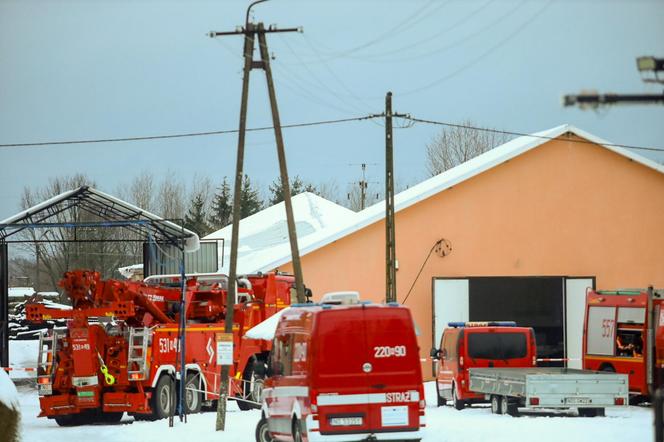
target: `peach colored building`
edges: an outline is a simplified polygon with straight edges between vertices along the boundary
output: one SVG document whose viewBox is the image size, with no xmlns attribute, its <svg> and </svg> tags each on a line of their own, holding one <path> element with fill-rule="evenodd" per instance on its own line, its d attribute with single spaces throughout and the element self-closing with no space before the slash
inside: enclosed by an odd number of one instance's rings
<svg viewBox="0 0 664 442">
<path fill-rule="evenodd" d="M 579 358 L 581 351 L 584 296 L 587 286 L 605 289 L 664 285 L 664 167 L 627 149 L 616 147 L 576 128 L 566 125 L 539 133 L 537 137 L 521 137 L 396 195 L 396 255 L 398 260 L 397 283 L 398 300 L 411 308 L 420 331 L 420 351 L 424 358 L 449 320 L 514 320 L 536 328 L 540 356 Z M 385 239 L 384 204 L 378 204 L 361 212 L 358 221 L 315 242 L 302 245 L 302 263 L 306 285 L 313 289 L 316 298 L 328 291 L 358 290 L 363 298 L 379 302 L 385 298 Z M 279 265 L 280 270 L 290 270 L 290 263 Z M 423 367 L 425 373 L 432 373 L 428 361 Z M 443 238 L 442 249 L 434 246 Z M 580 366 L 573 359 L 569 366 Z"/>
</svg>

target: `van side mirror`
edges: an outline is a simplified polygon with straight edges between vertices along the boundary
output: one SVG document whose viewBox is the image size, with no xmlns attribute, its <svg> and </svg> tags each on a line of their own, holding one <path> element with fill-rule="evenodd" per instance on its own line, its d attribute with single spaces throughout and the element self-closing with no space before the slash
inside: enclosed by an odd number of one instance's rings
<svg viewBox="0 0 664 442">
<path fill-rule="evenodd" d="M 432 359 L 440 359 L 440 350 L 436 349 L 437 348 L 432 348 L 430 351 L 430 355 Z"/>
<path fill-rule="evenodd" d="M 270 376 L 278 376 L 283 375 L 284 367 L 282 362 L 280 361 L 273 361 L 269 375 Z"/>
</svg>

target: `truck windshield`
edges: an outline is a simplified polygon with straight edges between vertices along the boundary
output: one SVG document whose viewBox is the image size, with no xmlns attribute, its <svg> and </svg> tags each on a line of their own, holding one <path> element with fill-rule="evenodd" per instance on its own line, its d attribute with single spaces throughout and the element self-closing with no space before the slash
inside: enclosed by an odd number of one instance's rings
<svg viewBox="0 0 664 442">
<path fill-rule="evenodd" d="M 470 358 L 477 359 L 484 359 L 501 360 L 523 358 L 527 356 L 527 341 L 525 333 L 468 333 L 468 354 Z"/>
</svg>

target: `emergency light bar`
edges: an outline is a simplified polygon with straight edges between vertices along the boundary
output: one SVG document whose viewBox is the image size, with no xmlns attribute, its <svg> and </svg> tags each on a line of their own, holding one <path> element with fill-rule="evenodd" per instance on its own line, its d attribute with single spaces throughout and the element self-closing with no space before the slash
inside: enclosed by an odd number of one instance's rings
<svg viewBox="0 0 664 442">
<path fill-rule="evenodd" d="M 516 322 L 512 321 L 472 321 L 468 322 L 449 322 L 447 326 L 455 328 L 466 327 L 487 327 L 491 326 L 512 327 L 516 327 Z"/>
</svg>

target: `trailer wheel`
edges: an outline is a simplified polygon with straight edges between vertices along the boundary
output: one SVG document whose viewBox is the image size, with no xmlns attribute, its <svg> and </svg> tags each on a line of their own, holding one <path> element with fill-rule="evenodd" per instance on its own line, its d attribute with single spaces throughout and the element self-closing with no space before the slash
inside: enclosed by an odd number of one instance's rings
<svg viewBox="0 0 664 442">
<path fill-rule="evenodd" d="M 153 393 L 151 407 L 153 411 L 152 414 L 152 419 L 156 420 L 165 418 L 170 416 L 172 410 L 174 410 L 175 404 L 175 384 L 170 375 L 162 375 L 157 383 Z"/>
<path fill-rule="evenodd" d="M 458 397 L 456 384 L 453 384 L 452 389 L 452 399 L 453 405 L 456 410 L 463 410 L 465 407 L 465 401 L 459 399 Z"/>
<path fill-rule="evenodd" d="M 200 373 L 187 373 L 185 385 L 185 399 L 184 403 L 186 414 L 195 414 L 201 412 L 202 399 L 202 395 L 199 387 Z"/>
<path fill-rule="evenodd" d="M 491 395 L 491 412 L 494 414 L 503 414 L 502 406 L 503 400 L 501 396 L 495 395 Z"/>
<path fill-rule="evenodd" d="M 273 442 L 273 440 L 269 433 L 267 420 L 263 414 L 257 425 L 255 434 L 256 442 Z"/>
<path fill-rule="evenodd" d="M 580 417 L 601 417 L 605 416 L 605 409 L 603 408 L 578 408 L 578 413 Z"/>
<path fill-rule="evenodd" d="M 435 380 L 436 384 L 437 402 L 437 407 L 444 406 L 447 404 L 447 398 L 446 400 L 443 396 L 442 398 L 438 385 L 438 382 L 436 381 Z"/>
</svg>

